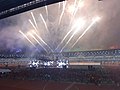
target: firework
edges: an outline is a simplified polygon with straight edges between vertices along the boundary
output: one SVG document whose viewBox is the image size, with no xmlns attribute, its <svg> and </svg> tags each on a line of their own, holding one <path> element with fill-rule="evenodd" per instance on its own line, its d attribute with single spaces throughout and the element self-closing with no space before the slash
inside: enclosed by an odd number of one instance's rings
<svg viewBox="0 0 120 90">
<path fill-rule="evenodd" d="M 32 33 L 29 33 L 29 34 L 40 46 L 47 52 L 46 48 L 44 48 L 44 46 L 34 37 Z"/>
<path fill-rule="evenodd" d="M 47 31 L 49 31 L 46 23 L 44 19 L 42 14 L 40 14 L 40 16 L 44 24 Z"/>
<path fill-rule="evenodd" d="M 84 2 L 81 1 L 83 0 L 79 0 L 77 7 L 75 6 L 76 7 L 74 12 L 73 17 L 75 16 L 78 11 L 79 7 L 83 7 L 84 6 Z"/>
<path fill-rule="evenodd" d="M 64 51 L 63 50 L 69 43 L 76 33 L 74 32 L 67 42 L 66 43 L 62 48 L 60 52 Z"/>
<path fill-rule="evenodd" d="M 72 46 L 71 49 L 77 44 L 77 43 L 86 33 L 96 22 L 100 20 L 100 17 L 96 16 L 98 17 L 93 18 L 93 21 L 92 22 L 87 28 L 80 36 Z"/>
<path fill-rule="evenodd" d="M 81 18 L 79 18 L 75 23 L 73 27 L 73 28 L 77 28 L 72 35 L 67 42 L 63 47 L 60 52 L 62 52 L 64 48 L 68 45 L 71 40 L 75 35 L 85 24 L 85 20 Z"/>
<path fill-rule="evenodd" d="M 36 20 L 34 16 L 33 12 L 31 12 L 32 17 L 37 28 L 38 28 Z"/>
<path fill-rule="evenodd" d="M 29 21 L 31 25 L 32 25 L 34 29 L 38 32 L 37 28 L 35 26 L 31 20 L 30 18 Z"/>
<path fill-rule="evenodd" d="M 53 51 L 49 45 L 40 37 L 37 33 L 33 31 L 33 32 L 41 41 L 43 43 L 53 52 Z"/>
<path fill-rule="evenodd" d="M 73 30 L 75 28 L 79 28 L 77 29 L 75 30 L 79 30 L 80 27 L 84 25 L 85 23 L 85 21 L 81 18 L 79 18 L 74 24 L 72 27 L 64 37 L 60 43 L 55 50 L 57 50 L 64 41 Z"/>
<path fill-rule="evenodd" d="M 62 12 L 60 16 L 58 25 L 60 25 L 61 21 L 65 11 L 65 6 L 66 8 L 67 1 L 64 1 L 63 4 L 63 8 Z"/>
<path fill-rule="evenodd" d="M 73 5 L 69 5 L 68 8 L 68 10 L 67 11 L 73 15 L 76 8 L 77 2 L 77 0 L 74 0 L 74 4 Z"/>
<path fill-rule="evenodd" d="M 74 0 L 74 7 L 76 7 L 77 1 L 78 0 Z"/>
<path fill-rule="evenodd" d="M 57 3 L 60 4 L 58 6 L 58 10 L 59 10 L 61 6 L 61 2 Z"/>
<path fill-rule="evenodd" d="M 36 47 L 34 43 L 31 41 L 20 29 L 19 33 L 21 33 L 27 40 L 29 42 L 35 47 Z"/>
<path fill-rule="evenodd" d="M 73 27 L 64 37 L 60 43 L 56 48 L 55 50 L 57 50 L 67 37 L 73 30 Z"/>
<path fill-rule="evenodd" d="M 75 1 L 73 6 L 70 6 L 70 9 L 73 11 L 70 11 L 74 13 L 73 14 L 71 21 L 70 19 L 70 26 L 73 20 L 74 20 L 75 16 L 78 11 L 79 7 L 83 7 L 84 6 L 84 2 L 81 1 L 83 0 L 79 0 L 78 4 L 77 5 L 77 1 Z"/>
<path fill-rule="evenodd" d="M 45 7 L 47 18 L 48 20 L 48 6 L 45 6 Z"/>
</svg>

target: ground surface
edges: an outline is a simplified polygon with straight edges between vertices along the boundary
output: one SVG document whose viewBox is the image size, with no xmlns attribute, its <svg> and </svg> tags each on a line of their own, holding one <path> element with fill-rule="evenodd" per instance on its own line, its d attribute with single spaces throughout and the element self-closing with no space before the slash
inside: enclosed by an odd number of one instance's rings
<svg viewBox="0 0 120 90">
<path fill-rule="evenodd" d="M 36 81 L 32 81 L 16 80 L 1 80 L 0 83 L 0 90 L 120 90 L 120 87 L 118 87 L 114 85 L 104 85 L 98 86 L 90 84 L 92 85 L 89 85 L 84 84 L 68 83 L 52 82 L 50 82 Z"/>
<path fill-rule="evenodd" d="M 94 84 L 84 84 L 76 83 L 72 82 L 74 83 L 57 82 L 46 81 L 34 80 L 0 80 L 0 90 L 120 90 L 120 86 L 116 86 L 118 85 L 116 83 L 114 84 L 108 85 L 106 84 L 107 85 L 102 85 L 98 86 Z M 120 81 L 119 74 L 120 76 L 120 66 L 113 66 L 109 65 L 111 66 L 103 66 L 104 69 L 111 74 L 111 78 L 116 82 L 118 82 Z"/>
</svg>

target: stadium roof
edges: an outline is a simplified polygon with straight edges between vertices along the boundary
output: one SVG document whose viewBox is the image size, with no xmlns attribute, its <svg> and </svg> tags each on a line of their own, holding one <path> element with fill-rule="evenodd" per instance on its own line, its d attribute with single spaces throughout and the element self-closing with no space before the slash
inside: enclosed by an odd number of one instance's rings
<svg viewBox="0 0 120 90">
<path fill-rule="evenodd" d="M 40 7 L 51 4 L 63 1 L 66 1 L 64 0 L 0 0 L 0 19 L 2 19 L 13 15 L 21 13 L 26 11 Z"/>
</svg>

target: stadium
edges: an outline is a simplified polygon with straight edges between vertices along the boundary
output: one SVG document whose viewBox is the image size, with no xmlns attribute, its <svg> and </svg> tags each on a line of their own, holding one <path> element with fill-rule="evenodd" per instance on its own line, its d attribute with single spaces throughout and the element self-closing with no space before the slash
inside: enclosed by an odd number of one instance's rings
<svg viewBox="0 0 120 90">
<path fill-rule="evenodd" d="M 15 0 L 17 1 L 9 0 L 1 0 L 0 3 L 0 90 L 89 90 L 120 90 L 120 58 L 119 27 L 120 29 L 119 20 L 120 16 L 119 7 L 119 1 L 115 0 L 61 0 Z"/>
</svg>

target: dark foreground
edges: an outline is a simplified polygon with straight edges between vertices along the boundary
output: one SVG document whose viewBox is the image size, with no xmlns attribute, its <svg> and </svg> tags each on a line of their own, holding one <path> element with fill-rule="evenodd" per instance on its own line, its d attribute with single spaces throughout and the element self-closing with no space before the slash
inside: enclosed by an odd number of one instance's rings
<svg viewBox="0 0 120 90">
<path fill-rule="evenodd" d="M 0 73 L 0 90 L 120 90 L 120 77 L 119 79 L 120 73 L 120 66 L 106 66 L 102 67 L 89 69 L 70 69 L 72 68 L 67 69 L 47 68 L 34 69 L 29 69 L 23 68 L 25 69 L 18 68 L 12 69 L 11 68 L 12 72 L 6 73 Z"/>
<path fill-rule="evenodd" d="M 120 90 L 120 87 L 119 87 L 112 85 L 105 85 L 97 86 L 93 84 L 82 84 L 72 83 L 68 83 L 52 82 L 39 81 L 23 80 L 25 81 L 21 80 L 1 80 L 0 83 L 0 90 Z"/>
</svg>

